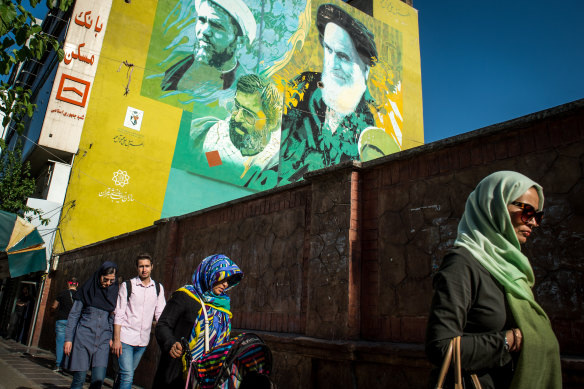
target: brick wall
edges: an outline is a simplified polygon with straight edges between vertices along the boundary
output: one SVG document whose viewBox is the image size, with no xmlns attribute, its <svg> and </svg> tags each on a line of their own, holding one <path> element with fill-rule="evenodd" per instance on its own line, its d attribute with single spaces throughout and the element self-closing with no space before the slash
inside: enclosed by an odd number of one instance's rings
<svg viewBox="0 0 584 389">
<path fill-rule="evenodd" d="M 189 281 L 192 272 L 201 259 L 212 253 L 223 253 L 235 260 L 245 273 L 244 281 L 231 293 L 234 331 L 258 331 L 274 352 L 274 377 L 280 388 L 425 387 L 430 366 L 424 357 L 423 345 L 427 314 L 432 294 L 431 277 L 455 239 L 458 221 L 469 193 L 485 175 L 504 169 L 520 171 L 543 185 L 546 198 L 546 219 L 525 248 L 536 273 L 535 295 L 549 315 L 559 339 L 564 357 L 565 387 L 581 387 L 584 382 L 584 282 L 584 202 L 584 100 L 576 102 L 407 151 L 365 164 L 350 163 L 308 174 L 302 182 L 179 217 L 159 220 L 155 226 L 62 254 L 58 271 L 53 274 L 47 301 L 55 296 L 67 275 L 74 274 L 83 281 L 105 260 L 115 260 L 126 278 L 134 274 L 133 257 L 140 251 L 153 251 L 156 261 L 153 277 L 164 282 L 167 294 Z M 148 387 L 156 367 L 158 350 L 153 339 L 136 375 L 136 383 Z M 53 323 L 45 318 L 40 344 L 47 348 L 54 347 Z"/>
</svg>

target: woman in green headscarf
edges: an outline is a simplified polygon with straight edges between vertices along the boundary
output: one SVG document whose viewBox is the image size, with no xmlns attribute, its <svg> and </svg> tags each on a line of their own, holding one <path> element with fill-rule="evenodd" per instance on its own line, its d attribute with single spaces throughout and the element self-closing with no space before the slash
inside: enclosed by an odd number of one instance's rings
<svg viewBox="0 0 584 389">
<path fill-rule="evenodd" d="M 547 389 L 562 388 L 559 347 L 546 313 L 535 300 L 531 289 L 534 284 L 534 274 L 527 257 L 521 253 L 520 245 L 526 242 L 533 230 L 541 221 L 544 198 L 541 186 L 518 172 L 502 171 L 486 176 L 468 197 L 465 210 L 458 228 L 458 235 L 453 248 L 446 256 L 433 281 L 434 292 L 427 330 L 426 351 L 431 363 L 440 366 L 452 337 L 461 336 L 461 360 L 466 388 L 473 387 L 467 374 L 476 373 L 483 388 L 543 388 Z"/>
</svg>

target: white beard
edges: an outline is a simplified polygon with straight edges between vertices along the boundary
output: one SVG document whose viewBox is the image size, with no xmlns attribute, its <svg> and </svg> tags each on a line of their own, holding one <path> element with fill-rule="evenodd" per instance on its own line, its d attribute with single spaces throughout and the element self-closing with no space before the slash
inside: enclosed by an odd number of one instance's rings
<svg viewBox="0 0 584 389">
<path fill-rule="evenodd" d="M 332 76 L 327 69 L 323 69 L 321 80 L 324 85 L 322 89 L 322 94 L 323 100 L 327 106 L 341 116 L 345 116 L 354 112 L 362 97 L 367 87 L 365 75 L 360 71 L 355 71 L 351 78 L 351 82 L 344 85 L 339 84 L 338 78 Z"/>
</svg>

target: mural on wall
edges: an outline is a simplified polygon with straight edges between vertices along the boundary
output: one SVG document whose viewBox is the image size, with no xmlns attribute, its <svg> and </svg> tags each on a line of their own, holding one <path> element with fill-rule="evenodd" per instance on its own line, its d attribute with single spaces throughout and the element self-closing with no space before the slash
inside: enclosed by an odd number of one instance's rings
<svg viewBox="0 0 584 389">
<path fill-rule="evenodd" d="M 401 92 L 402 40 L 400 32 L 341 2 L 300 0 L 266 0 L 262 2 L 246 2 L 242 0 L 180 0 L 158 2 L 141 91 L 142 95 L 183 110 L 161 217 L 185 213 L 300 180 L 306 172 L 351 160 L 366 161 L 402 150 L 402 100 Z"/>
<path fill-rule="evenodd" d="M 303 179 L 306 172 L 354 159 L 364 161 L 423 144 L 422 102 L 417 11 L 400 0 L 373 0 L 373 18 L 338 0 L 149 0 L 128 3 L 105 1 L 96 2 L 77 0 L 69 33 L 76 33 L 65 46 L 68 55 L 59 66 L 67 76 L 56 75 L 50 100 L 59 104 L 49 107 L 47 116 L 59 130 L 48 140 L 62 139 L 76 155 L 67 190 L 66 203 L 72 204 L 62 215 L 58 251 L 68 250 L 151 225 L 158 219 L 192 212 Z M 94 78 L 84 76 L 86 71 L 93 71 Z M 81 138 L 76 140 L 69 127 Z M 76 82 L 71 76 L 87 83 Z"/>
</svg>

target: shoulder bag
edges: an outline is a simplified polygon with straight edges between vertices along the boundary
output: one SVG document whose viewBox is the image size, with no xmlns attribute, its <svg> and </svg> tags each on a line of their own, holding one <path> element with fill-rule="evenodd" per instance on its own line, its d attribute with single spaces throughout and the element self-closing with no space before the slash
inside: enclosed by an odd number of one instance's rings
<svg viewBox="0 0 584 389">
<path fill-rule="evenodd" d="M 461 337 L 457 336 L 451 340 L 446 354 L 440 370 L 438 381 L 434 389 L 443 389 L 446 375 L 450 367 L 451 363 L 454 365 L 454 389 L 463 389 L 461 362 Z M 480 382 L 476 374 L 471 374 L 470 376 L 475 388 L 476 389 L 482 389 Z"/>
</svg>

